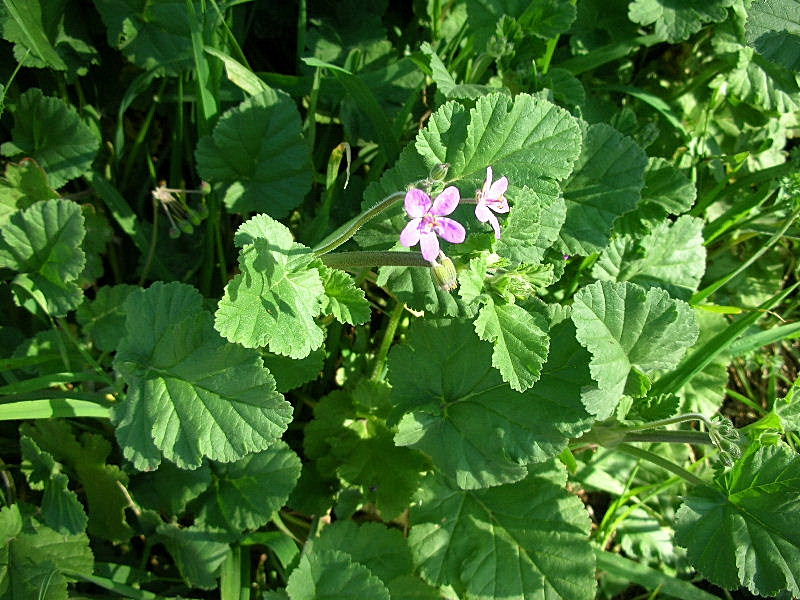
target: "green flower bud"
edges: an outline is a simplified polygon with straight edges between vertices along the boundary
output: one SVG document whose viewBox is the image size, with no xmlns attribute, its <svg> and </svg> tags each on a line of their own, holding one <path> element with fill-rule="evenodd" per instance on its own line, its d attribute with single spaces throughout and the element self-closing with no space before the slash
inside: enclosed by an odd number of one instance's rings
<svg viewBox="0 0 800 600">
<path fill-rule="evenodd" d="M 441 289 L 449 292 L 454 290 L 458 287 L 457 272 L 453 261 L 442 253 L 440 253 L 440 262 L 434 261 L 431 265 L 431 271 L 433 279 Z"/>
<path fill-rule="evenodd" d="M 449 163 L 441 163 L 431 169 L 428 179 L 433 182 L 438 181 L 443 181 L 448 173 L 450 167 Z"/>
</svg>

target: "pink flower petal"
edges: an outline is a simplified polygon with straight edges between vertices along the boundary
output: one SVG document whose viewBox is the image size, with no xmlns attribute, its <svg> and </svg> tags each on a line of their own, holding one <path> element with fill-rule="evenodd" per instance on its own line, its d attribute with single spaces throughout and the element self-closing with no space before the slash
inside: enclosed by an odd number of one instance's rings
<svg viewBox="0 0 800 600">
<path fill-rule="evenodd" d="M 431 214 L 439 216 L 443 215 L 447 215 L 453 212 L 457 206 L 460 200 L 459 190 L 453 186 L 449 186 L 439 195 L 437 197 L 433 203 Z"/>
<path fill-rule="evenodd" d="M 461 243 L 465 240 L 466 232 L 463 226 L 455 220 L 447 218 L 439 218 L 434 228 L 439 235 L 444 239 L 452 243 Z"/>
<path fill-rule="evenodd" d="M 403 246 L 411 248 L 418 243 L 420 239 L 420 233 L 419 226 L 421 222 L 422 218 L 415 218 L 409 222 L 400 234 L 400 241 Z"/>
<path fill-rule="evenodd" d="M 479 202 L 476 206 L 475 210 L 475 214 L 479 221 L 484 223 L 489 221 L 492 217 L 492 214 L 488 207 L 485 203 Z"/>
<path fill-rule="evenodd" d="M 488 195 L 489 198 L 493 199 L 497 199 L 501 197 L 507 190 L 508 186 L 508 179 L 504 176 L 498 180 L 491 185 Z"/>
<path fill-rule="evenodd" d="M 495 236 L 498 240 L 500 237 L 500 226 L 497 218 L 491 211 L 488 206 L 482 204 L 476 205 L 475 214 L 480 222 L 489 222 L 495 231 Z"/>
<path fill-rule="evenodd" d="M 421 190 L 414 188 L 407 192 L 405 199 L 405 209 L 408 215 L 414 218 L 420 218 L 430 210 L 432 204 L 430 197 Z"/>
<path fill-rule="evenodd" d="M 491 225 L 494 230 L 496 239 L 501 239 L 501 230 L 500 225 L 496 216 L 490 213 L 489 221 Z"/>
<path fill-rule="evenodd" d="M 508 213 L 510 209 L 506 198 L 502 197 L 499 201 L 497 200 L 490 203 L 489 206 L 494 212 L 501 213 Z"/>
<path fill-rule="evenodd" d="M 431 262 L 437 259 L 439 252 L 439 243 L 436 234 L 432 232 L 423 232 L 420 236 L 420 245 L 423 257 L 426 260 Z"/>
<path fill-rule="evenodd" d="M 493 173 L 492 167 L 488 165 L 487 170 L 487 176 L 482 188 L 482 192 L 484 196 L 488 194 L 492 183 Z"/>
</svg>

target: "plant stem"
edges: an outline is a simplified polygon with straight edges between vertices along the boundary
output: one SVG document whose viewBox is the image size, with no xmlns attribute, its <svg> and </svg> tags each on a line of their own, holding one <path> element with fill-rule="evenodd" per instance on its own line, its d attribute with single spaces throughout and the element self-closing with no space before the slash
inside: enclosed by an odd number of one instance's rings
<svg viewBox="0 0 800 600">
<path fill-rule="evenodd" d="M 626 428 L 629 431 L 639 431 L 656 428 L 668 425 L 687 421 L 696 420 L 702 421 L 707 427 L 711 428 L 713 425 L 702 413 L 686 413 L 669 418 L 646 423 L 642 425 Z"/>
<path fill-rule="evenodd" d="M 394 205 L 401 197 L 405 197 L 407 191 L 401 191 L 391 194 L 338 229 L 329 236 L 313 249 L 314 253 L 318 256 L 323 255 L 333 250 L 347 241 L 367 222 L 382 212 Z"/>
<path fill-rule="evenodd" d="M 382 266 L 430 267 L 430 263 L 422 257 L 421 253 L 417 252 L 391 251 L 353 251 L 322 255 L 320 258 L 326 266 L 342 269 L 357 269 Z"/>
<path fill-rule="evenodd" d="M 385 331 L 382 341 L 375 358 L 372 376 L 372 380 L 379 381 L 383 379 L 383 367 L 390 348 L 394 339 L 395 334 L 404 313 L 405 308 L 404 303 L 398 301 L 390 314 L 390 318 Z"/>
<path fill-rule="evenodd" d="M 700 486 L 708 484 L 706 482 L 682 467 L 649 451 L 627 444 L 621 444 L 615 448 L 634 457 L 648 461 L 682 478 L 693 485 Z"/>
<path fill-rule="evenodd" d="M 681 443 L 713 445 L 710 437 L 706 433 L 697 431 L 677 431 L 665 430 L 667 431 L 649 432 L 638 432 L 626 434 L 623 439 L 624 442 Z"/>
</svg>

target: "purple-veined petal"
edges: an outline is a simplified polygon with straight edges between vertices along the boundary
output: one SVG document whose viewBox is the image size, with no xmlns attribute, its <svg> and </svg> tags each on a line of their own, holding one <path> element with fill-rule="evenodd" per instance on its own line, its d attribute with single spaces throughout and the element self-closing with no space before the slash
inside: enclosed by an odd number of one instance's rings
<svg viewBox="0 0 800 600">
<path fill-rule="evenodd" d="M 429 196 L 421 190 L 414 188 L 407 192 L 404 203 L 407 214 L 413 218 L 420 218 L 430 210 L 432 202 Z"/>
<path fill-rule="evenodd" d="M 457 206 L 460 200 L 459 190 L 455 186 L 446 187 L 441 194 L 439 194 L 433 203 L 431 210 L 431 214 L 438 216 L 447 215 L 453 212 Z"/>
<path fill-rule="evenodd" d="M 492 184 L 488 193 L 488 197 L 492 199 L 497 199 L 501 197 L 507 190 L 508 186 L 508 179 L 504 176 Z"/>
<path fill-rule="evenodd" d="M 430 262 L 435 261 L 439 254 L 439 244 L 438 239 L 435 233 L 431 231 L 424 232 L 421 232 L 419 241 L 423 257 L 426 260 Z"/>
<path fill-rule="evenodd" d="M 408 247 L 412 247 L 418 243 L 420 239 L 420 232 L 419 228 L 422 218 L 415 218 L 408 223 L 400 234 L 400 241 L 403 246 Z"/>
<path fill-rule="evenodd" d="M 488 205 L 494 212 L 499 213 L 509 213 L 510 209 L 506 198 L 503 195 L 499 200 L 495 200 L 488 204 Z"/>
<path fill-rule="evenodd" d="M 455 220 L 447 218 L 439 218 L 434 226 L 435 231 L 444 239 L 452 243 L 461 243 L 465 240 L 466 232 L 463 226 Z"/>
</svg>

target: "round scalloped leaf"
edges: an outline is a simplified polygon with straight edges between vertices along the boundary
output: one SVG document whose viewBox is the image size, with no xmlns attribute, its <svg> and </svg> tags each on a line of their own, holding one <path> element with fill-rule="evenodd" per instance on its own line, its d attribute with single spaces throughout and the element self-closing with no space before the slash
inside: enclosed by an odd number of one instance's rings
<svg viewBox="0 0 800 600">
<path fill-rule="evenodd" d="M 597 383 L 597 388 L 583 392 L 583 400 L 588 410 L 600 418 L 606 418 L 611 414 L 622 396 L 629 376 L 633 367 L 646 374 L 674 367 L 698 337 L 698 328 L 694 312 L 688 304 L 670 297 L 666 291 L 658 288 L 645 289 L 629 282 L 598 281 L 581 289 L 575 294 L 571 319 L 576 324 L 578 341 L 593 354 L 590 366 L 592 377 Z"/>
<path fill-rule="evenodd" d="M 300 115 L 292 99 L 281 91 L 267 89 L 262 93 L 247 99 L 221 116 L 211 135 L 199 140 L 196 155 L 199 173 L 206 181 L 225 185 L 224 202 L 229 210 L 235 213 L 265 212 L 276 218 L 284 217 L 294 208 L 299 205 L 310 188 L 312 179 L 309 149 L 302 135 Z"/>
<path fill-rule="evenodd" d="M 291 418 L 292 408 L 275 389 L 274 381 L 256 352 L 227 342 L 212 328 L 211 315 L 201 309 L 202 297 L 194 288 L 180 283 L 155 284 L 148 289 L 135 292 L 126 300 L 126 335 L 120 344 L 114 366 L 129 385 L 127 397 L 114 411 L 118 439 L 126 457 L 140 470 L 156 468 L 162 455 L 183 468 L 198 468 L 204 457 L 223 462 L 235 461 L 250 453 L 265 450 L 279 439 Z"/>
<path fill-rule="evenodd" d="M 26 210 L 15 213 L 0 230 L 0 267 L 6 267 L 19 272 L 13 283 L 25 291 L 18 296 L 25 302 L 33 295 L 47 310 L 50 315 L 60 316 L 76 308 L 83 301 L 83 293 L 75 282 L 85 266 L 85 255 L 81 247 L 85 234 L 84 219 L 80 206 L 70 200 L 50 200 L 36 203 Z"/>
<path fill-rule="evenodd" d="M 416 147 L 430 169 L 444 162 L 449 164 L 448 181 L 467 180 L 461 184 L 463 195 L 471 193 L 467 182 L 474 184 L 477 190 L 484 183 L 487 166 L 492 166 L 496 177 L 507 176 L 512 187 L 535 186 L 538 179 L 545 178 L 561 180 L 568 176 L 580 152 L 581 143 L 579 123 L 566 111 L 543 99 L 526 94 L 519 94 L 513 97 L 499 93 L 480 97 L 469 113 L 457 102 L 448 102 L 437 110 L 417 136 Z"/>
<path fill-rule="evenodd" d="M 99 289 L 93 301 L 83 303 L 76 312 L 77 319 L 86 334 L 90 336 L 96 347 L 103 351 L 111 351 L 115 350 L 124 332 L 125 315 L 124 310 L 124 304 L 128 296 L 138 289 L 137 286 L 121 284 L 114 286 L 104 286 Z"/>
<path fill-rule="evenodd" d="M 95 5 L 106 27 L 109 45 L 118 49 L 132 62 L 146 70 L 157 68 L 174 74 L 193 65 L 192 46 L 190 34 L 190 21 L 186 0 L 161 0 L 154 2 L 147 0 L 95 0 Z M 201 2 L 193 0 L 195 15 L 202 16 L 204 12 L 201 7 Z"/>
<path fill-rule="evenodd" d="M 602 254 L 592 269 L 592 276 L 598 279 L 616 281 L 630 281 L 645 288 L 660 287 L 675 297 L 688 302 L 697 288 L 705 271 L 706 252 L 702 235 L 703 220 L 684 215 L 674 222 L 663 221 L 644 237 L 627 235 L 616 238 Z"/>
<path fill-rule="evenodd" d="M 212 485 L 199 499 L 198 524 L 209 527 L 224 529 L 236 535 L 247 529 L 256 529 L 266 524 L 275 512 L 285 504 L 300 475 L 301 465 L 299 457 L 283 442 L 279 441 L 266 450 L 259 453 L 249 455 L 233 463 L 213 466 L 214 479 Z"/>
<path fill-rule="evenodd" d="M 645 180 L 644 174 L 648 163 L 647 154 L 630 138 L 625 136 L 611 126 L 602 123 L 589 126 L 585 131 L 583 149 L 573 172 L 563 189 L 567 207 L 566 219 L 559 235 L 564 249 L 569 254 L 589 255 L 606 247 L 610 241 L 613 224 L 617 217 L 635 208 L 640 199 Z"/>
<path fill-rule="evenodd" d="M 380 523 L 364 523 L 359 525 L 352 521 L 339 521 L 325 528 L 318 539 L 313 541 L 313 553 L 345 549 L 352 560 L 367 567 L 371 573 L 386 583 L 395 578 L 413 572 L 412 557 L 406 541 L 400 529 L 391 529 Z"/>
<path fill-rule="evenodd" d="M 5 225 L 11 215 L 19 210 L 29 208 L 34 202 L 59 198 L 59 194 L 51 188 L 47 175 L 41 167 L 33 159 L 23 159 L 18 164 L 10 163 L 5 166 L 4 179 L 0 179 L 0 226 Z"/>
<path fill-rule="evenodd" d="M 595 592 L 595 558 L 588 538 L 591 522 L 580 500 L 564 488 L 566 478 L 562 468 L 548 462 L 531 467 L 529 475 L 521 481 L 485 490 L 459 490 L 439 474 L 426 477 L 411 516 L 412 526 L 408 541 L 423 579 L 434 585 L 452 585 L 462 598 L 480 600 L 499 598 L 530 598 L 574 600 L 592 600 Z"/>
<path fill-rule="evenodd" d="M 758 2 L 751 2 L 747 9 L 748 16 L 746 26 L 746 34 L 748 43 L 767 59 L 795 72 L 800 71 L 800 0 L 762 0 Z"/>
<path fill-rule="evenodd" d="M 44 96 L 41 90 L 33 88 L 21 95 L 13 112 L 15 121 L 12 133 L 12 141 L 4 143 L 0 148 L 3 155 L 13 158 L 24 155 L 34 158 L 47 173 L 52 188 L 57 188 L 88 171 L 100 146 L 100 138 L 90 127 L 83 123 L 76 110 L 58 98 Z"/>
<path fill-rule="evenodd" d="M 588 355 L 576 342 L 569 324 L 555 328 L 549 358 L 536 385 L 523 393 L 514 392 L 491 365 L 492 346 L 479 340 L 470 324 L 456 321 L 417 321 L 409 330 L 406 344 L 392 349 L 389 361 L 389 379 L 393 387 L 393 399 L 398 413 L 403 413 L 395 439 L 395 444 L 417 448 L 431 456 L 435 465 L 464 488 L 473 489 L 517 481 L 525 477 L 528 463 L 544 461 L 562 451 L 568 438 L 576 436 L 590 426 L 590 419 L 580 401 L 581 388 L 591 382 L 588 371 Z"/>
<path fill-rule="evenodd" d="M 271 352 L 295 358 L 303 358 L 322 345 L 324 338 L 323 331 L 313 319 L 321 312 L 324 288 L 318 269 L 310 267 L 315 258 L 308 248 L 293 242 L 291 234 L 285 226 L 266 215 L 257 215 L 242 225 L 235 236 L 237 245 L 243 246 L 239 258 L 240 273 L 229 282 L 215 314 L 215 328 L 228 340 L 250 348 L 268 347 Z"/>
<path fill-rule="evenodd" d="M 217 587 L 221 568 L 229 553 L 230 548 L 228 543 L 229 539 L 226 534 L 195 527 L 182 528 L 172 523 L 162 523 L 157 528 L 157 535 L 153 539 L 164 544 L 173 558 L 183 578 L 190 586 L 205 589 L 211 589 Z"/>
<path fill-rule="evenodd" d="M 390 595 L 384 584 L 363 565 L 353 562 L 347 553 L 335 550 L 327 550 L 303 555 L 298 566 L 290 575 L 286 589 L 290 600 L 332 600 L 340 598 L 361 598 L 373 600 L 390 600 Z"/>
<path fill-rule="evenodd" d="M 795 597 L 800 595 L 800 458 L 785 445 L 776 445 L 751 450 L 729 471 L 716 476 L 713 486 L 694 487 L 677 513 L 676 542 L 687 548 L 689 561 L 709 580 L 725 588 L 734 589 L 744 584 L 754 594 L 772 596 L 786 589 Z"/>
<path fill-rule="evenodd" d="M 800 86 L 795 72 L 765 59 L 751 47 L 740 47 L 737 65 L 732 71 L 716 78 L 712 83 L 712 87 L 726 86 L 729 93 L 746 102 L 766 110 L 781 113 L 790 113 L 800 108 Z"/>
<path fill-rule="evenodd" d="M 629 5 L 629 18 L 634 22 L 643 25 L 655 24 L 655 33 L 671 43 L 680 42 L 687 39 L 702 28 L 705 23 L 723 21 L 727 15 L 727 8 L 733 5 L 735 0 L 636 0 Z"/>
</svg>

